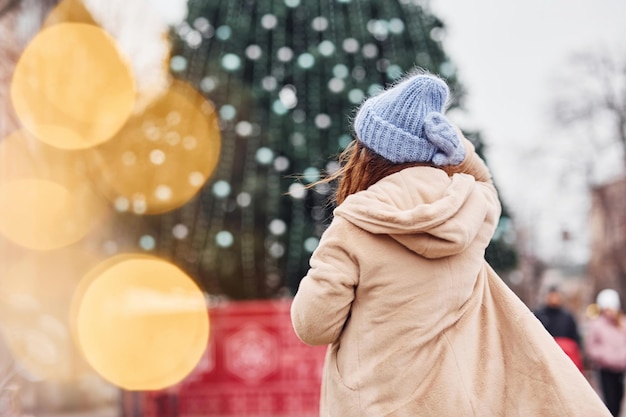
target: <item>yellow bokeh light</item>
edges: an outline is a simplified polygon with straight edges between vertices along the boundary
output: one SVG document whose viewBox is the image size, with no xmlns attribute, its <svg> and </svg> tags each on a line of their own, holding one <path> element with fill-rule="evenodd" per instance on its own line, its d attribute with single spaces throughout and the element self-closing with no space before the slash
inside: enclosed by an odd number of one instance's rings
<svg viewBox="0 0 626 417">
<path fill-rule="evenodd" d="M 83 23 L 97 25 L 91 14 L 87 9 L 82 0 L 61 0 L 47 16 L 42 26 L 47 27 L 55 24 L 64 23 Z"/>
<path fill-rule="evenodd" d="M 153 104 L 142 114 L 131 119 L 113 139 L 93 150 L 94 156 L 93 169 L 102 190 L 117 207 L 126 207 L 137 214 L 158 214 L 178 208 L 189 201 L 205 183 L 212 174 L 219 160 L 221 140 L 217 114 L 212 104 L 185 82 L 175 81 L 167 93 Z"/>
<path fill-rule="evenodd" d="M 96 261 L 94 257 L 80 250 L 63 249 L 58 251 L 46 252 L 26 252 L 15 258 L 3 258 L 0 267 L 0 300 L 0 330 L 14 358 L 28 378 L 64 381 L 73 381 L 94 372 L 81 357 L 72 337 L 69 319 L 70 305 L 74 292 L 81 278 Z"/>
<path fill-rule="evenodd" d="M 3 164 L 0 168 L 0 233 L 12 242 L 27 248 L 39 250 L 49 250 L 64 247 L 79 241 L 103 219 L 107 211 L 106 201 L 94 191 L 86 172 L 85 162 L 80 153 L 63 151 L 35 140 L 22 130 L 14 133 L 0 142 L 0 160 Z"/>
<path fill-rule="evenodd" d="M 110 382 L 127 390 L 155 390 L 164 388 L 178 383 L 194 369 L 206 348 L 209 332 L 208 311 L 203 293 L 185 273 L 173 264 L 157 258 L 143 256 L 135 258 L 126 256 L 118 262 L 107 261 L 106 268 L 97 267 L 98 275 L 92 277 L 78 304 L 76 322 L 78 339 L 86 359 L 101 376 Z"/>
<path fill-rule="evenodd" d="M 112 137 L 128 119 L 134 106 L 135 86 L 130 66 L 119 52 L 113 39 L 103 30 L 93 25 L 80 23 L 63 23 L 54 25 L 41 31 L 28 45 L 19 59 L 12 78 L 11 97 L 16 113 L 22 124 L 40 140 L 54 146 L 65 149 L 85 149 L 104 142 Z"/>
</svg>

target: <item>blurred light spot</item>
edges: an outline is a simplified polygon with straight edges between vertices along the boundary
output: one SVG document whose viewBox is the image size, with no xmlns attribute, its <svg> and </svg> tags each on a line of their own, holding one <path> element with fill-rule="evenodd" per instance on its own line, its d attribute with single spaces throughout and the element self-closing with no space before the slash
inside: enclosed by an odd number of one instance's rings
<svg viewBox="0 0 626 417">
<path fill-rule="evenodd" d="M 202 41 L 202 36 L 200 32 L 195 30 L 192 30 L 185 36 L 185 40 L 189 46 L 193 49 L 197 48 L 201 45 Z"/>
<path fill-rule="evenodd" d="M 288 169 L 290 165 L 289 159 L 287 157 L 283 156 L 279 156 L 275 158 L 274 163 L 274 169 L 279 172 L 282 172 Z"/>
<path fill-rule="evenodd" d="M 327 183 L 318 183 L 320 184 L 316 184 L 314 188 L 316 192 L 320 194 L 327 195 L 332 191 L 330 185 Z"/>
<path fill-rule="evenodd" d="M 291 48 L 284 46 L 280 47 L 277 51 L 277 57 L 280 61 L 284 62 L 288 62 L 292 59 L 294 54 Z"/>
<path fill-rule="evenodd" d="M 198 143 L 197 139 L 193 136 L 186 136 L 183 140 L 183 147 L 187 150 L 191 150 L 195 149 L 198 145 Z"/>
<path fill-rule="evenodd" d="M 310 253 L 311 253 L 316 249 L 319 244 L 319 239 L 315 237 L 310 237 L 305 240 L 303 245 L 305 250 Z"/>
<path fill-rule="evenodd" d="M 388 26 L 390 31 L 395 34 L 400 34 L 404 31 L 405 27 L 404 23 L 401 19 L 397 18 L 394 18 L 390 19 L 389 24 Z"/>
<path fill-rule="evenodd" d="M 309 167 L 304 170 L 303 177 L 303 179 L 307 182 L 311 183 L 319 180 L 320 178 L 320 170 L 314 167 Z"/>
<path fill-rule="evenodd" d="M 169 186 L 165 185 L 161 184 L 163 185 L 158 185 L 155 190 L 155 197 L 159 200 L 166 201 L 172 198 L 173 194 L 172 190 Z"/>
<path fill-rule="evenodd" d="M 124 212 L 128 211 L 130 207 L 130 203 L 128 199 L 124 197 L 117 197 L 114 202 L 115 209 L 119 212 Z"/>
<path fill-rule="evenodd" d="M 187 226 L 183 224 L 178 224 L 173 227 L 172 232 L 173 236 L 177 239 L 182 240 L 186 238 L 188 236 L 189 230 Z"/>
<path fill-rule="evenodd" d="M 306 119 L 306 113 L 304 110 L 300 109 L 295 109 L 292 114 L 292 117 L 295 123 L 303 123 Z"/>
<path fill-rule="evenodd" d="M 454 64 L 449 61 L 444 61 L 440 66 L 440 72 L 441 76 L 445 77 L 449 77 L 453 76 L 455 72 L 455 68 Z"/>
<path fill-rule="evenodd" d="M 216 234 L 215 240 L 217 245 L 221 247 L 226 248 L 231 247 L 234 242 L 234 238 L 232 234 L 230 232 L 226 231 L 221 231 Z"/>
<path fill-rule="evenodd" d="M 330 175 L 331 175 L 338 171 L 340 167 L 340 164 L 336 161 L 331 161 L 327 163 L 325 168 L 327 173 Z"/>
<path fill-rule="evenodd" d="M 271 14 L 267 14 L 263 16 L 262 15 L 261 22 L 262 27 L 268 30 L 275 28 L 278 22 L 277 17 Z"/>
<path fill-rule="evenodd" d="M 101 376 L 113 384 L 128 390 L 158 390 L 177 384 L 194 369 L 205 350 L 209 334 L 209 320 L 204 295 L 193 281 L 181 270 L 171 263 L 152 257 L 139 257 L 119 256 L 100 265 L 86 277 L 87 282 L 76 303 L 76 325 L 79 342 L 86 359 Z"/>
<path fill-rule="evenodd" d="M 313 19 L 311 24 L 312 28 L 316 31 L 323 31 L 327 29 L 329 24 L 327 19 L 326 18 L 322 16 L 318 16 Z"/>
<path fill-rule="evenodd" d="M 344 40 L 342 45 L 345 52 L 350 53 L 356 53 L 359 49 L 359 41 L 354 38 L 348 38 Z"/>
<path fill-rule="evenodd" d="M 154 249 L 156 245 L 156 241 L 155 241 L 154 237 L 153 237 L 149 235 L 145 235 L 140 238 L 139 242 L 139 246 L 143 249 L 147 251 L 150 251 Z"/>
<path fill-rule="evenodd" d="M 212 77 L 208 76 L 203 78 L 200 83 L 200 88 L 202 91 L 207 93 L 212 91 L 216 88 L 217 84 L 216 80 Z"/>
<path fill-rule="evenodd" d="M 257 150 L 256 155 L 256 161 L 263 165 L 266 165 L 271 163 L 274 157 L 274 153 L 270 148 L 264 147 L 262 147 Z"/>
<path fill-rule="evenodd" d="M 374 19 L 367 22 L 367 30 L 373 35 L 376 40 L 380 41 L 384 41 L 388 36 L 388 23 L 384 20 L 380 20 Z"/>
<path fill-rule="evenodd" d="M 200 17 L 196 18 L 193 23 L 193 26 L 198 30 L 203 33 L 207 32 L 211 26 L 210 22 L 204 17 Z"/>
<path fill-rule="evenodd" d="M 302 133 L 298 132 L 294 132 L 290 137 L 290 141 L 293 146 L 296 147 L 300 147 L 305 145 L 306 141 L 305 137 Z"/>
<path fill-rule="evenodd" d="M 251 204 L 252 200 L 252 198 L 250 194 L 246 192 L 241 192 L 243 193 L 238 194 L 236 198 L 236 200 L 237 204 L 241 207 L 247 207 Z"/>
<path fill-rule="evenodd" d="M 302 184 L 298 183 L 294 183 L 290 185 L 289 190 L 289 194 L 292 198 L 297 199 L 301 199 L 305 197 L 307 192 L 306 188 Z"/>
<path fill-rule="evenodd" d="M 351 143 L 353 139 L 350 135 L 344 134 L 340 136 L 338 140 L 339 146 L 344 149 Z"/>
<path fill-rule="evenodd" d="M 92 147 L 108 140 L 119 130 L 129 117 L 135 104 L 136 91 L 131 69 L 110 36 L 101 29 L 93 25 L 78 23 L 61 23 L 45 29 L 38 33 L 27 46 L 20 57 L 14 71 L 11 86 L 11 98 L 16 114 L 24 126 L 43 142 L 64 149 L 82 149 Z"/>
<path fill-rule="evenodd" d="M 239 56 L 231 53 L 227 53 L 229 54 L 224 55 L 222 59 L 222 66 L 225 70 L 230 71 L 235 71 L 239 69 L 241 65 L 241 60 Z"/>
<path fill-rule="evenodd" d="M 315 124 L 318 128 L 323 129 L 329 128 L 331 124 L 331 119 L 329 115 L 325 114 L 317 114 L 315 118 Z"/>
<path fill-rule="evenodd" d="M 366 75 L 366 69 L 361 66 L 355 66 L 352 70 L 352 76 L 355 80 L 360 81 L 364 79 Z"/>
<path fill-rule="evenodd" d="M 287 228 L 286 224 L 283 220 L 279 219 L 274 219 L 269 223 L 268 228 L 271 234 L 276 235 L 282 235 L 286 232 Z"/>
<path fill-rule="evenodd" d="M 349 70 L 347 66 L 343 64 L 338 64 L 333 67 L 332 71 L 334 76 L 338 78 L 346 78 L 349 74 Z"/>
<path fill-rule="evenodd" d="M 344 90 L 345 86 L 345 82 L 340 78 L 333 78 L 329 81 L 328 86 L 329 90 L 334 93 L 339 93 Z"/>
<path fill-rule="evenodd" d="M 442 42 L 445 38 L 445 31 L 443 28 L 439 27 L 434 27 L 430 32 L 430 36 L 433 41 L 438 42 Z"/>
<path fill-rule="evenodd" d="M 231 191 L 231 187 L 229 183 L 223 180 L 219 180 L 214 183 L 213 188 L 212 190 L 214 195 L 221 198 L 224 198 L 230 195 Z"/>
<path fill-rule="evenodd" d="M 182 72 L 186 70 L 187 68 L 187 60 L 185 57 L 181 56 L 173 56 L 170 61 L 170 67 L 173 72 Z"/>
<path fill-rule="evenodd" d="M 289 109 L 284 105 L 282 101 L 278 100 L 274 100 L 272 107 L 272 110 L 278 115 L 283 115 L 287 113 Z"/>
<path fill-rule="evenodd" d="M 236 115 L 236 111 L 235 107 L 229 104 L 227 104 L 220 107 L 220 117 L 224 120 L 230 120 L 234 119 Z"/>
<path fill-rule="evenodd" d="M 216 37 L 221 40 L 227 40 L 231 37 L 232 33 L 232 31 L 230 27 L 226 25 L 222 25 L 217 28 L 215 32 Z"/>
<path fill-rule="evenodd" d="M 349 101 L 354 104 L 358 104 L 362 102 L 364 98 L 364 94 L 362 90 L 358 89 L 353 89 L 349 91 L 348 96 Z"/>
<path fill-rule="evenodd" d="M 252 44 L 247 47 L 245 52 L 247 57 L 252 60 L 256 60 L 262 57 L 262 50 L 260 46 L 255 44 Z"/>
<path fill-rule="evenodd" d="M 270 256 L 274 258 L 281 258 L 285 253 L 285 249 L 284 245 L 278 242 L 274 242 L 270 244 L 269 249 Z"/>
<path fill-rule="evenodd" d="M 309 53 L 304 53 L 299 56 L 297 61 L 299 66 L 304 69 L 308 69 L 314 66 L 315 62 L 315 59 L 313 55 Z"/>
<path fill-rule="evenodd" d="M 201 172 L 195 171 L 196 172 L 191 172 L 188 179 L 189 180 L 189 184 L 193 186 L 194 187 L 200 187 L 205 181 L 206 180 L 204 176 Z"/>
<path fill-rule="evenodd" d="M 335 51 L 335 45 L 330 41 L 326 40 L 321 42 L 318 46 L 318 50 L 320 54 L 324 56 L 328 56 L 332 55 Z"/>
<path fill-rule="evenodd" d="M 371 84 L 369 88 L 368 89 L 368 94 L 371 96 L 375 96 L 384 91 L 384 89 L 382 85 L 378 84 Z"/>
<path fill-rule="evenodd" d="M 370 59 L 375 58 L 378 56 L 378 47 L 374 44 L 370 43 L 363 45 L 362 50 L 363 56 Z"/>
<path fill-rule="evenodd" d="M 253 131 L 253 127 L 251 123 L 247 121 L 242 121 L 236 124 L 235 130 L 236 132 L 239 136 L 246 137 L 251 135 Z"/>
<path fill-rule="evenodd" d="M 299 6 L 300 4 L 300 0 L 285 0 L 285 4 L 287 7 L 294 8 Z"/>
<path fill-rule="evenodd" d="M 172 111 L 167 114 L 166 119 L 166 123 L 170 126 L 177 126 L 181 121 L 181 114 L 177 111 Z"/>
<path fill-rule="evenodd" d="M 174 131 L 170 131 L 165 134 L 164 138 L 165 142 L 171 146 L 176 146 L 180 141 L 180 136 L 178 132 Z"/>
<path fill-rule="evenodd" d="M 155 149 L 150 152 L 149 156 L 150 162 L 154 164 L 155 165 L 162 165 L 165 161 L 165 154 L 162 150 L 158 149 Z"/>
<path fill-rule="evenodd" d="M 284 107 L 288 109 L 292 109 L 297 106 L 298 101 L 296 93 L 296 89 L 292 84 L 288 84 L 281 89 L 279 93 L 279 98 Z"/>
<path fill-rule="evenodd" d="M 389 66 L 386 71 L 387 75 L 390 79 L 395 80 L 401 77 L 403 73 L 402 68 L 399 66 L 394 64 Z"/>
<path fill-rule="evenodd" d="M 142 194 L 137 194 L 133 196 L 132 202 L 133 212 L 136 214 L 143 214 L 147 212 L 147 204 L 145 196 Z"/>
<path fill-rule="evenodd" d="M 272 91 L 276 89 L 277 85 L 277 81 L 275 77 L 271 76 L 265 76 L 262 80 L 262 86 L 264 89 L 268 91 Z"/>
</svg>

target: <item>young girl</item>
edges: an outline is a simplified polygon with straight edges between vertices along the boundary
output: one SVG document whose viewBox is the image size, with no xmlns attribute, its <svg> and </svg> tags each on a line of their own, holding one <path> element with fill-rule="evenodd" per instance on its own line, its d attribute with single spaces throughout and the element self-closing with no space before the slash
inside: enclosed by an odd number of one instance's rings
<svg viewBox="0 0 626 417">
<path fill-rule="evenodd" d="M 624 377 L 626 369 L 626 326 L 621 310 L 621 304 L 619 294 L 615 290 L 608 288 L 598 292 L 596 303 L 600 310 L 599 316 L 589 323 L 585 339 L 585 351 L 597 375 L 604 402 L 613 416 L 620 416 L 624 394 Z"/>
<path fill-rule="evenodd" d="M 330 179 L 338 179 L 334 217 L 310 260 L 311 269 L 302 280 L 291 309 L 293 327 L 303 342 L 314 345 L 329 344 L 322 384 L 320 416 L 327 417 L 373 416 L 432 417 L 462 416 L 493 417 L 582 416 L 607 417 L 611 416 L 596 393 L 527 307 L 510 290 L 484 260 L 484 252 L 498 223 L 500 204 L 488 170 L 471 145 L 442 115 L 449 95 L 447 84 L 433 75 L 415 74 L 362 104 L 353 123 L 357 139 L 343 154 L 341 170 Z"/>
</svg>

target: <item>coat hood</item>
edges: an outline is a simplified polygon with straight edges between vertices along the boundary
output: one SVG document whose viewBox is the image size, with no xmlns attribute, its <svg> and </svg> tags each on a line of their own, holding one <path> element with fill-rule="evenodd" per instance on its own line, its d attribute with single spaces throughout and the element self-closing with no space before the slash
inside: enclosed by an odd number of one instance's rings
<svg viewBox="0 0 626 417">
<path fill-rule="evenodd" d="M 374 234 L 386 234 L 416 253 L 429 258 L 438 258 L 458 254 L 469 246 L 484 225 L 489 209 L 489 201 L 477 190 L 479 186 L 472 175 L 464 174 L 455 174 L 451 177 L 443 170 L 427 166 L 420 166 L 405 169 L 384 178 L 366 190 L 351 195 L 335 209 L 334 214 L 343 218 L 360 228 Z"/>
</svg>

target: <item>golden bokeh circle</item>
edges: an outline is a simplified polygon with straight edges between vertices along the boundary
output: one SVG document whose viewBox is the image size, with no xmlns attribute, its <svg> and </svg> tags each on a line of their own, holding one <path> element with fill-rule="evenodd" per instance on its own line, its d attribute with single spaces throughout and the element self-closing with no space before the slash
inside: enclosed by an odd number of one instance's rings
<svg viewBox="0 0 626 417">
<path fill-rule="evenodd" d="M 108 210 L 107 201 L 96 192 L 88 175 L 84 155 L 78 152 L 64 151 L 36 140 L 26 132 L 22 130 L 13 133 L 0 142 L 0 160 L 3 164 L 0 168 L 0 233 L 12 242 L 24 247 L 37 250 L 51 250 L 70 245 L 80 240 L 99 223 L 103 220 Z"/>
<path fill-rule="evenodd" d="M 93 25 L 81 23 L 61 23 L 46 28 L 39 32 L 27 46 L 18 60 L 11 83 L 11 99 L 17 115 L 22 124 L 41 141 L 63 149 L 82 149 L 91 147 L 109 140 L 128 119 L 134 106 L 136 91 L 131 68 L 119 51 L 114 41 L 104 30 Z"/>
<path fill-rule="evenodd" d="M 0 160 L 2 164 L 0 171 L 0 233 L 11 241 L 29 249 L 48 250 L 60 248 L 77 242 L 102 221 L 108 210 L 107 201 L 100 196 L 93 187 L 88 175 L 84 155 L 78 152 L 67 152 L 38 141 L 22 130 L 13 133 L 0 142 Z"/>
<path fill-rule="evenodd" d="M 2 301 L 0 305 L 0 330 L 13 357 L 19 365 L 19 370 L 25 378 L 38 380 L 75 381 L 87 375 L 92 375 L 93 371 L 82 358 L 72 336 L 69 319 L 70 305 L 75 290 L 81 278 L 96 262 L 96 257 L 83 251 L 72 249 L 62 249 L 57 251 L 41 252 L 24 252 L 16 258 L 0 257 L 0 297 Z"/>
<path fill-rule="evenodd" d="M 213 173 L 219 160 L 221 145 L 221 137 L 217 114 L 213 105 L 188 84 L 181 81 L 174 81 L 167 93 L 149 107 L 141 114 L 132 118 L 113 139 L 93 150 L 94 158 L 93 169 L 94 177 L 103 193 L 118 207 L 129 207 L 128 211 L 138 214 L 158 214 L 170 211 L 184 205 L 195 195 Z"/>
<path fill-rule="evenodd" d="M 208 312 L 203 292 L 198 287 L 183 271 L 173 264 L 155 257 L 142 256 L 137 258 L 127 257 L 118 262 L 108 262 L 107 268 L 96 267 L 99 273 L 90 282 L 78 304 L 76 322 L 78 339 L 85 358 L 102 377 L 114 384 L 128 390 L 158 390 L 178 383 L 195 368 L 207 345 L 209 332 Z"/>
</svg>

